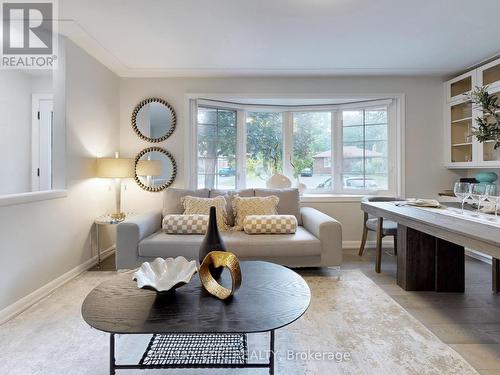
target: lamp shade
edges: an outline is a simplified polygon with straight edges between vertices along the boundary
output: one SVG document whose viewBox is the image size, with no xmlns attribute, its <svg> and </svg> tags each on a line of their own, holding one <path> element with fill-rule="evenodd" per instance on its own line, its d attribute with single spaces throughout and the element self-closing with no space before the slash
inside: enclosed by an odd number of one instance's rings
<svg viewBox="0 0 500 375">
<path fill-rule="evenodd" d="M 134 177 L 134 159 L 118 158 L 97 158 L 97 177 L 106 178 L 130 178 Z"/>
<path fill-rule="evenodd" d="M 160 160 L 139 160 L 137 164 L 136 171 L 137 175 L 140 176 L 161 176 L 162 174 L 162 164 Z"/>
</svg>

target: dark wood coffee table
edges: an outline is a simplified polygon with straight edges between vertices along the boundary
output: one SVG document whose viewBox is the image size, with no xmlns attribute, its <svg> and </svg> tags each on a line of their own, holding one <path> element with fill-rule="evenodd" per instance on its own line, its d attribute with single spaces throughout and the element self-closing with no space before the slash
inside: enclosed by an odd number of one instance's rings
<svg viewBox="0 0 500 375">
<path fill-rule="evenodd" d="M 190 283 L 180 288 L 173 294 L 162 295 L 152 291 L 138 288 L 130 273 L 118 275 L 96 287 L 86 298 L 82 306 L 82 316 L 89 325 L 102 331 L 110 333 L 110 373 L 115 374 L 115 369 L 176 368 L 220 368 L 235 367 L 270 368 L 270 374 L 274 373 L 275 336 L 274 331 L 293 322 L 302 316 L 308 308 L 311 297 L 309 287 L 303 278 L 295 272 L 282 266 L 262 261 L 241 261 L 242 284 L 237 294 L 229 301 L 218 300 L 203 290 L 198 275 L 195 275 Z M 133 365 L 117 364 L 115 358 L 115 334 L 144 334 L 187 335 L 197 334 L 208 335 L 227 335 L 255 333 L 270 332 L 270 354 L 268 363 L 246 363 L 240 364 L 214 363 L 192 364 L 141 364 Z M 221 279 L 223 285 L 230 285 L 230 276 L 225 272 Z"/>
</svg>

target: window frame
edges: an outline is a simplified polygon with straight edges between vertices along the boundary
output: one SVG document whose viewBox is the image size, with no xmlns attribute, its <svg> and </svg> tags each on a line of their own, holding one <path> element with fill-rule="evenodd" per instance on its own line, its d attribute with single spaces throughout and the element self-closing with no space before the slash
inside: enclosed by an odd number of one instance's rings
<svg viewBox="0 0 500 375">
<path fill-rule="evenodd" d="M 197 188 L 197 129 L 197 110 L 198 104 L 205 107 L 215 106 L 221 108 L 237 110 L 237 153 L 236 189 L 246 189 L 246 112 L 281 112 L 283 117 L 283 173 L 293 180 L 293 170 L 289 160 L 293 150 L 293 112 L 315 112 L 328 111 L 332 113 L 332 175 L 334 183 L 331 189 L 308 189 L 304 197 L 321 197 L 326 199 L 337 197 L 344 199 L 348 197 L 354 198 L 368 194 L 373 195 L 385 195 L 404 196 L 404 190 L 404 131 L 404 116 L 405 94 L 390 94 L 373 95 L 367 100 L 365 95 L 362 100 L 354 101 L 347 104 L 289 106 L 261 104 L 248 104 L 236 103 L 239 98 L 245 97 L 247 101 L 257 97 L 237 95 L 233 96 L 202 94 L 186 94 L 186 108 L 188 108 L 189 130 L 186 134 L 187 149 L 186 158 L 186 165 L 190 172 L 185 175 L 186 187 Z M 356 189 L 345 189 L 341 180 L 342 170 L 342 147 L 337 147 L 342 145 L 342 110 L 354 110 L 376 108 L 387 106 L 388 158 L 388 190 L 369 191 Z M 352 95 L 336 95 L 335 99 L 352 97 Z M 266 95 L 264 99 L 277 98 L 281 95 L 272 96 Z"/>
</svg>

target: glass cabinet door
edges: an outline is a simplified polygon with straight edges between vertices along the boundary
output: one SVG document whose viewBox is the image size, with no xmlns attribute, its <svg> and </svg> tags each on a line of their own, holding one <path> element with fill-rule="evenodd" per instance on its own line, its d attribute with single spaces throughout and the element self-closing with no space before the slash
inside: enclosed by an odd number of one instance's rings
<svg viewBox="0 0 500 375">
<path fill-rule="evenodd" d="M 463 100 L 464 96 L 471 91 L 476 84 L 475 79 L 475 71 L 472 71 L 455 78 L 448 82 L 447 87 L 447 98 L 448 102 L 457 101 Z"/>
<path fill-rule="evenodd" d="M 451 143 L 451 162 L 456 163 L 473 162 L 473 147 L 471 134 L 472 124 L 472 103 L 469 101 L 456 104 L 450 106 L 450 119 L 451 135 L 450 139 Z"/>
<path fill-rule="evenodd" d="M 496 61 L 486 65 L 486 66 L 480 69 L 481 73 L 480 73 L 482 81 L 482 85 L 487 85 L 491 87 L 493 87 L 499 84 L 500 84 L 500 61 L 496 59 Z"/>
</svg>

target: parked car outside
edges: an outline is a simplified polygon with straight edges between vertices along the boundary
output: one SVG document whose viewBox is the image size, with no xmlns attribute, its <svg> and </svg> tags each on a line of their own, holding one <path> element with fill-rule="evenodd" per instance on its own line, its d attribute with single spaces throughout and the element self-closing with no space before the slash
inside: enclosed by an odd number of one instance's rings
<svg viewBox="0 0 500 375">
<path fill-rule="evenodd" d="M 303 177 L 311 177 L 313 176 L 313 172 L 311 168 L 305 168 L 301 171 L 300 176 Z"/>
<path fill-rule="evenodd" d="M 236 172 L 235 169 L 231 168 L 221 168 L 220 170 L 219 168 L 218 175 L 221 177 L 230 177 L 235 176 Z"/>
</svg>

